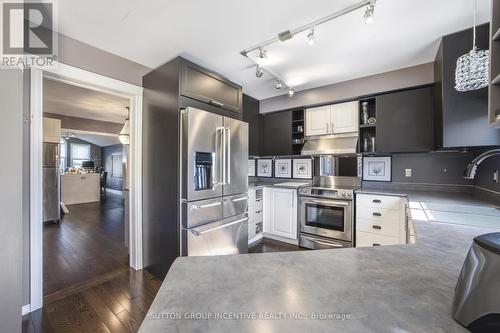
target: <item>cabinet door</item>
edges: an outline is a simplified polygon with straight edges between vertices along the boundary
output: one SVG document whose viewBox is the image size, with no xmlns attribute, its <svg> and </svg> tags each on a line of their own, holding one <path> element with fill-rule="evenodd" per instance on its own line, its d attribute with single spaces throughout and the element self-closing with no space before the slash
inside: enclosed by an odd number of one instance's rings
<svg viewBox="0 0 500 333">
<path fill-rule="evenodd" d="M 60 142 L 61 130 L 61 120 L 57 119 L 47 118 L 43 118 L 43 142 L 55 143 L 59 144 Z"/>
<path fill-rule="evenodd" d="M 182 95 L 214 105 L 235 112 L 241 113 L 242 107 L 242 91 L 241 87 L 225 79 L 218 75 L 189 62 L 185 62 L 182 67 L 181 90 Z"/>
<path fill-rule="evenodd" d="M 359 124 L 359 114 L 358 101 L 350 102 L 332 105 L 331 110 L 332 134 L 339 134 L 353 132 L 357 132 L 359 129 L 358 122 Z"/>
<path fill-rule="evenodd" d="M 382 95 L 376 97 L 376 112 L 377 116 L 376 133 L 376 142 L 377 152 L 385 153 L 402 152 L 423 152 L 432 150 L 434 143 L 434 91 L 433 87 L 426 87 L 417 89 Z"/>
<path fill-rule="evenodd" d="M 306 125 L 305 134 L 306 136 L 323 135 L 329 134 L 331 129 L 330 124 L 331 120 L 330 111 L 330 106 L 324 106 L 320 107 L 310 108 L 305 110 L 305 127 Z"/>
<path fill-rule="evenodd" d="M 265 232 L 275 235 L 295 240 L 297 239 L 297 194 L 296 190 L 276 188 L 265 188 L 264 195 L 264 228 Z"/>
<path fill-rule="evenodd" d="M 262 139 L 261 118 L 262 117 L 259 113 L 259 101 L 251 97 L 244 94 L 243 97 L 243 121 L 248 122 L 249 126 L 249 139 L 248 143 L 249 155 L 256 156 L 262 155 L 261 152 Z"/>
<path fill-rule="evenodd" d="M 263 132 L 262 145 L 262 152 L 263 156 L 282 155 L 292 155 L 292 111 L 283 111 L 279 112 L 268 113 L 262 116 L 262 128 Z"/>
</svg>

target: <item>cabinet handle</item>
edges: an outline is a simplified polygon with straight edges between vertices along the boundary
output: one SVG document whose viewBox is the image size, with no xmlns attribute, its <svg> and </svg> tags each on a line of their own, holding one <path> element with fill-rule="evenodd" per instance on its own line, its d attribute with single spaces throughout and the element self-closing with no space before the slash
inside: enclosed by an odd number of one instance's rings
<svg viewBox="0 0 500 333">
<path fill-rule="evenodd" d="M 222 107 L 224 106 L 224 104 L 220 102 L 214 100 L 210 100 L 210 103 L 217 106 Z"/>
<path fill-rule="evenodd" d="M 371 215 L 375 216 L 380 217 L 383 215 L 381 213 L 375 212 Z"/>
<path fill-rule="evenodd" d="M 375 199 L 374 198 L 373 203 L 381 203 L 381 200 L 377 199 Z"/>
<path fill-rule="evenodd" d="M 372 228 L 377 230 L 381 230 L 383 228 L 381 226 L 377 225 L 373 225 Z"/>
<path fill-rule="evenodd" d="M 376 246 L 381 246 L 381 245 L 377 243 L 375 243 L 371 244 L 375 247 Z"/>
</svg>

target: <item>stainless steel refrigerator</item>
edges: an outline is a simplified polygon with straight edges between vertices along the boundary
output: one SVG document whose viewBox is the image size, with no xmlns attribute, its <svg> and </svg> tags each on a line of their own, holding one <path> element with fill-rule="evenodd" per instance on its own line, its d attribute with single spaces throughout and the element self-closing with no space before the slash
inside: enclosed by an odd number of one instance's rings
<svg viewBox="0 0 500 333">
<path fill-rule="evenodd" d="M 181 235 L 180 239 L 181 255 L 186 256 L 217 255 L 243 253 L 248 252 L 248 216 L 247 212 L 248 204 L 248 183 L 247 170 L 248 148 L 248 124 L 244 122 L 194 108 L 189 107 L 181 111 L 180 146 L 180 160 L 181 200 L 180 211 Z"/>
<path fill-rule="evenodd" d="M 51 143 L 43 143 L 43 223 L 52 222 L 60 222 L 60 182 L 59 159 L 59 144 Z"/>
</svg>

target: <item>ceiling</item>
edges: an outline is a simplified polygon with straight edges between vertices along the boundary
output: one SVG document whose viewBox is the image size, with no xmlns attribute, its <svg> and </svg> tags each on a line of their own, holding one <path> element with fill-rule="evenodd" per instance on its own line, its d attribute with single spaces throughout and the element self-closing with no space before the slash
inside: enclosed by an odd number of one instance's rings
<svg viewBox="0 0 500 333">
<path fill-rule="evenodd" d="M 124 123 L 128 115 L 127 106 L 129 106 L 129 100 L 124 98 L 80 87 L 49 79 L 44 79 L 43 100 L 43 104 L 44 112 L 74 117 L 117 123 Z"/>
<path fill-rule="evenodd" d="M 62 129 L 60 134 L 64 137 L 78 138 L 85 141 L 100 147 L 104 147 L 118 144 L 122 144 L 119 140 L 118 135 L 107 134 L 103 133 L 98 133 L 82 131 L 78 131 L 67 129 Z"/>
<path fill-rule="evenodd" d="M 238 54 L 242 50 L 273 37 L 282 31 L 296 28 L 353 4 L 359 0 L 317 0 L 313 1 L 283 0 L 268 1 L 260 0 L 247 1 L 219 0 L 206 1 L 198 0 L 148 0 L 139 2 L 132 0 L 112 0 L 106 1 L 89 0 L 85 1 L 59 1 L 59 29 L 61 33 L 136 62 L 154 68 L 179 55 L 183 55 L 225 75 L 244 86 L 244 92 L 259 99 L 280 95 L 287 92 L 275 90 L 269 75 L 257 80 L 252 62 Z M 306 33 L 284 43 L 279 43 L 268 48 L 269 57 L 267 66 L 282 77 L 286 83 L 295 87 L 297 91 L 433 61 L 436 53 L 440 36 L 472 26 L 473 0 L 378 0 L 375 10 L 375 22 L 369 26 L 363 23 L 363 8 L 317 27 L 315 45 L 309 46 L 306 42 Z M 487 22 L 489 15 L 490 0 L 478 0 L 478 23 Z"/>
</svg>

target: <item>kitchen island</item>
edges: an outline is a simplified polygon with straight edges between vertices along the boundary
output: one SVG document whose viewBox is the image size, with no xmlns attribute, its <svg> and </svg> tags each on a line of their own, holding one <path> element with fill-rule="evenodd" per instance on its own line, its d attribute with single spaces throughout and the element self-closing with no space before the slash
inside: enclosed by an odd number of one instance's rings
<svg viewBox="0 0 500 333">
<path fill-rule="evenodd" d="M 379 247 L 205 257 L 181 257 L 174 262 L 141 327 L 140 332 L 382 332 L 468 332 L 452 319 L 451 307 L 455 286 L 463 263 L 473 238 L 478 235 L 499 230 L 487 228 L 415 220 L 416 244 Z"/>
<path fill-rule="evenodd" d="M 96 202 L 100 202 L 100 174 L 96 173 L 76 174 L 67 173 L 60 176 L 61 178 L 61 200 L 64 204 L 68 205 L 85 203 Z"/>
</svg>

